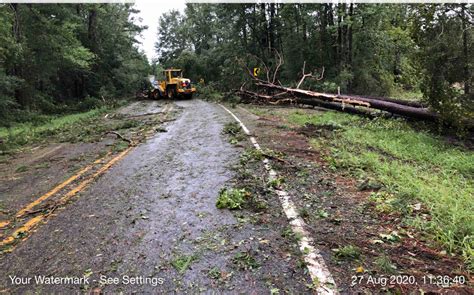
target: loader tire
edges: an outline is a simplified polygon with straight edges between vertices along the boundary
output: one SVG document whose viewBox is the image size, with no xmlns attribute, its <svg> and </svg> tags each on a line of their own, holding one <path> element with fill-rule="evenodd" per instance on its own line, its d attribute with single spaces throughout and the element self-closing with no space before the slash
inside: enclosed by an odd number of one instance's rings
<svg viewBox="0 0 474 295">
<path fill-rule="evenodd" d="M 174 88 L 169 88 L 167 91 L 167 97 L 170 99 L 175 99 L 176 97 L 176 92 Z"/>
</svg>

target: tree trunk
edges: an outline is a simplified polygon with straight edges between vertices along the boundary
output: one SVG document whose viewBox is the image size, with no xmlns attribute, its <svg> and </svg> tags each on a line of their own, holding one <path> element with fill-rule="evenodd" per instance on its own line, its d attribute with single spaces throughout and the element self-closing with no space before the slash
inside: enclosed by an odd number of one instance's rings
<svg viewBox="0 0 474 295">
<path fill-rule="evenodd" d="M 348 39 L 347 41 L 348 29 L 347 20 L 346 18 L 347 14 L 346 9 L 347 11 L 347 7 L 345 3 L 344 4 L 343 2 L 341 12 L 342 10 L 342 22 L 341 49 L 341 56 L 342 66 L 343 70 L 346 66 L 347 58 L 347 45 Z"/>
<path fill-rule="evenodd" d="M 330 59 L 328 63 L 328 65 L 335 66 L 337 66 L 337 43 L 332 34 L 327 34 L 327 37 L 328 45 L 332 47 L 327 51 L 330 52 Z M 332 4 L 324 4 L 325 12 L 326 18 L 327 16 L 327 21 L 328 27 L 333 27 L 335 26 L 334 17 L 334 12 L 332 8 Z"/>
<path fill-rule="evenodd" d="M 10 6 L 13 12 L 12 34 L 16 43 L 20 45 L 22 37 L 21 34 L 21 25 L 19 13 L 19 9 L 20 5 L 16 3 L 12 3 Z M 22 107 L 26 107 L 28 103 L 23 90 L 17 88 L 14 92 L 15 99 Z M 23 72 L 23 68 L 21 64 L 17 64 L 19 63 L 16 59 L 15 62 L 10 70 L 11 75 L 21 78 L 24 78 Z"/>
<path fill-rule="evenodd" d="M 261 3 L 260 6 L 260 27 L 259 25 L 260 31 L 260 45 L 261 55 L 262 59 L 266 62 L 267 61 L 266 56 L 266 49 L 268 46 L 268 27 L 266 15 L 266 10 L 265 3 Z"/>
<path fill-rule="evenodd" d="M 273 3 L 269 4 L 270 15 L 269 24 L 269 45 L 271 49 L 274 48 L 275 48 L 275 5 L 276 4 Z"/>
<path fill-rule="evenodd" d="M 353 3 L 350 4 L 349 13 L 349 18 L 350 22 L 348 26 L 348 46 L 347 59 L 349 67 L 352 68 L 352 53 L 353 33 Z"/>
<path fill-rule="evenodd" d="M 342 68 L 342 57 L 341 59 L 342 53 L 342 21 L 341 8 L 340 4 L 337 4 L 337 10 L 336 8 L 337 14 L 337 60 L 338 72 L 341 72 Z"/>
<path fill-rule="evenodd" d="M 278 90 L 299 98 L 316 98 L 320 100 L 338 103 L 345 105 L 361 106 L 373 109 L 383 110 L 394 114 L 417 119 L 431 121 L 435 121 L 439 119 L 439 116 L 425 108 L 420 108 L 399 104 L 397 103 L 359 96 L 337 95 L 324 93 L 320 93 L 306 90 L 289 88 L 272 84 L 259 82 L 255 85 L 269 89 Z"/>
<path fill-rule="evenodd" d="M 301 4 L 298 4 L 298 15 L 300 16 L 300 20 L 302 24 L 302 36 L 303 42 L 305 45 L 306 47 L 307 35 L 307 27 L 306 20 L 303 16 L 303 14 L 301 10 L 302 6 Z"/>
<path fill-rule="evenodd" d="M 373 114 L 367 111 L 353 107 L 348 105 L 344 106 L 338 103 L 329 102 L 313 98 L 296 98 L 276 100 L 271 96 L 244 90 L 237 90 L 236 93 L 238 95 L 242 98 L 244 103 L 248 103 L 249 102 L 254 103 L 273 104 L 277 105 L 288 104 L 298 104 L 307 105 L 315 107 L 321 107 L 334 110 L 343 111 L 349 113 L 371 117 L 375 116 Z"/>
<path fill-rule="evenodd" d="M 300 30 L 300 26 L 299 11 L 298 7 L 295 3 L 294 8 L 294 14 L 295 18 L 296 30 L 297 35 L 299 35 Z"/>
<path fill-rule="evenodd" d="M 93 8 L 89 9 L 88 26 L 88 37 L 90 44 L 90 48 L 92 52 L 96 53 L 97 51 L 97 11 L 94 6 Z"/>
<path fill-rule="evenodd" d="M 462 4 L 462 28 L 463 32 L 462 36 L 463 40 L 463 45 L 464 67 L 464 91 L 466 95 L 470 95 L 471 78 L 469 64 L 469 59 L 468 38 L 468 33 L 467 18 L 468 18 L 466 10 L 466 4 Z"/>
<path fill-rule="evenodd" d="M 349 7 L 349 15 L 348 36 L 348 41 L 347 60 L 347 64 L 349 69 L 352 73 L 352 59 L 353 54 L 352 50 L 353 36 L 353 22 L 354 22 L 353 18 L 353 14 L 354 10 L 353 3 L 351 3 Z M 352 80 L 354 79 L 350 79 L 348 83 L 348 90 L 352 92 Z"/>
<path fill-rule="evenodd" d="M 326 29 L 327 23 L 327 16 L 324 7 L 325 4 L 322 5 L 321 5 L 319 10 L 320 22 L 320 29 L 319 52 L 319 58 L 323 65 L 327 67 L 327 61 L 325 61 L 325 56 L 326 58 L 327 54 L 325 51 L 325 46 L 327 43 L 327 27 Z"/>
<path fill-rule="evenodd" d="M 246 6 L 244 5 L 242 5 L 240 13 L 241 20 L 242 22 L 242 26 L 241 31 L 242 29 L 242 44 L 245 50 L 249 49 L 246 47 L 248 46 L 247 41 L 247 20 L 245 10 L 246 12 Z"/>
</svg>

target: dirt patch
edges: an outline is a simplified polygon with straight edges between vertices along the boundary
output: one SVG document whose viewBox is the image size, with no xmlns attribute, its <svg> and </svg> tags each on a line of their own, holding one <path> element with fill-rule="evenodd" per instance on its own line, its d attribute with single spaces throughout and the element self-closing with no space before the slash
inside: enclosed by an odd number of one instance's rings
<svg viewBox="0 0 474 295">
<path fill-rule="evenodd" d="M 334 277 L 341 293 L 392 292 L 404 294 L 422 289 L 426 292 L 469 294 L 473 292 L 472 277 L 465 269 L 461 259 L 448 255 L 426 241 L 410 227 L 404 224 L 400 216 L 383 211 L 383 206 L 370 199 L 372 189 L 360 191 L 359 183 L 348 174 L 334 171 L 325 159 L 325 150 L 315 150 L 309 143 L 310 137 L 333 136 L 337 129 L 308 125 L 302 128 L 293 127 L 283 120 L 286 110 L 270 108 L 266 111 L 265 107 L 257 109 L 257 113 L 266 113 L 265 118 L 249 116 L 247 112 L 240 110 L 238 115 L 257 137 L 261 146 L 282 154 L 291 165 L 279 162 L 273 164 L 283 178 L 285 187 L 292 196 L 300 211 L 300 216 L 304 218 L 308 225 L 308 229 L 320 250 Z M 443 277 L 452 279 L 451 286 L 441 286 L 436 278 Z M 462 276 L 468 283 L 460 284 L 458 279 Z M 304 110 L 311 113 L 317 111 Z"/>
<path fill-rule="evenodd" d="M 333 136 L 335 132 L 343 129 L 343 127 L 338 125 L 330 124 L 325 124 L 317 125 L 309 123 L 308 123 L 303 126 L 304 127 L 297 128 L 297 132 L 306 136 L 307 137 L 312 137 L 316 136 L 321 137 L 326 137 Z"/>
<path fill-rule="evenodd" d="M 119 109 L 116 113 L 126 116 L 136 116 L 151 115 L 155 115 L 160 113 L 164 111 L 163 108 L 167 103 L 172 103 L 169 101 L 154 101 L 147 100 L 143 101 L 137 101 L 130 104 Z"/>
</svg>

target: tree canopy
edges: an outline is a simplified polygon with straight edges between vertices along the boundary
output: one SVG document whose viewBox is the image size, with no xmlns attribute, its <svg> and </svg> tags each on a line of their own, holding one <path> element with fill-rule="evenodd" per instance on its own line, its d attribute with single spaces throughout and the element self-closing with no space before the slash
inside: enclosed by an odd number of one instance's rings
<svg viewBox="0 0 474 295">
<path fill-rule="evenodd" d="M 473 43 L 474 7 L 470 4 L 288 4 L 246 3 L 242 4 L 187 4 L 183 13 L 175 10 L 164 14 L 157 20 L 159 30 L 156 45 L 158 64 L 150 66 L 143 52 L 138 49 L 136 38 L 144 28 L 136 24 L 136 10 L 130 4 L 0 4 L 0 118 L 2 122 L 21 119 L 23 115 L 33 112 L 54 113 L 69 109 L 73 105 L 86 108 L 113 97 L 129 95 L 139 89 L 143 78 L 155 69 L 173 66 L 182 68 L 190 78 L 216 84 L 221 91 L 239 88 L 248 77 L 244 67 L 274 68 L 278 62 L 278 53 L 285 59 L 276 77 L 281 83 L 294 86 L 301 76 L 304 63 L 306 70 L 321 73 L 324 68 L 324 79 L 320 81 L 306 79 L 302 87 L 320 91 L 358 94 L 423 99 L 434 109 L 447 118 L 473 116 Z"/>
<path fill-rule="evenodd" d="M 39 112 L 54 113 L 67 110 L 69 105 L 75 105 L 81 107 L 89 107 L 98 101 L 129 94 L 137 90 L 143 78 L 149 70 L 148 62 L 144 54 L 138 50 L 136 37 L 144 28 L 135 24 L 133 20 L 135 11 L 131 5 L 107 4 L 0 4 L 0 11 L 0 83 L 0 117 L 4 123 L 30 112 Z"/>
</svg>

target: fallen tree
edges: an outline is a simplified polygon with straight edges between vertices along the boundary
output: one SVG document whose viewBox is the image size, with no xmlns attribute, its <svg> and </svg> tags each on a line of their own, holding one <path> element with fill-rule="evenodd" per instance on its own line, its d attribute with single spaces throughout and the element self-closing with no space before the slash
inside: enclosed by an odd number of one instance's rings
<svg viewBox="0 0 474 295">
<path fill-rule="evenodd" d="M 340 110 L 345 110 L 347 105 L 357 107 L 357 106 L 372 109 L 380 110 L 407 117 L 422 120 L 431 121 L 435 121 L 439 119 L 439 115 L 426 108 L 416 107 L 384 100 L 359 96 L 340 95 L 316 92 L 307 90 L 286 87 L 266 82 L 262 80 L 258 80 L 255 84 L 257 86 L 272 90 L 279 91 L 285 94 L 301 99 L 307 99 L 305 100 L 300 100 L 300 103 L 311 104 L 311 100 L 315 99 L 326 102 L 334 103 L 340 105 Z"/>
<path fill-rule="evenodd" d="M 372 112 L 361 109 L 356 108 L 350 105 L 344 105 L 337 103 L 325 101 L 319 99 L 313 98 L 309 99 L 305 98 L 296 98 L 298 97 L 277 99 L 275 97 L 245 90 L 236 90 L 236 94 L 240 96 L 244 102 L 251 102 L 256 103 L 277 105 L 286 104 L 295 104 L 306 105 L 315 107 L 319 107 L 341 111 L 353 114 L 361 115 L 369 117 L 374 117 L 374 114 Z"/>
<path fill-rule="evenodd" d="M 408 106 L 420 108 L 427 108 L 427 105 L 423 103 L 415 101 L 409 101 L 400 99 L 392 98 L 380 97 L 370 96 L 352 95 L 350 96 L 357 97 L 363 97 L 371 99 L 390 102 Z"/>
<path fill-rule="evenodd" d="M 246 90 L 242 88 L 236 92 L 242 97 L 251 98 L 257 101 L 273 104 L 288 102 L 315 106 L 320 106 L 346 112 L 360 114 L 366 114 L 370 113 L 370 109 L 384 111 L 389 113 L 419 120 L 432 121 L 437 121 L 441 118 L 438 114 L 431 111 L 422 104 L 418 102 L 411 102 L 388 98 L 369 97 L 354 95 L 341 95 L 317 92 L 308 90 L 300 89 L 303 83 L 306 78 L 318 81 L 323 79 L 324 75 L 324 66 L 321 70 L 319 75 L 314 75 L 314 71 L 306 72 L 306 61 L 303 65 L 301 78 L 297 84 L 296 88 L 282 86 L 277 78 L 279 69 L 283 61 L 282 57 L 276 50 L 276 57 L 279 59 L 272 75 L 270 68 L 263 63 L 266 71 L 266 81 L 255 77 L 246 65 L 247 71 L 253 81 L 255 86 L 266 89 L 266 95 Z"/>
</svg>

